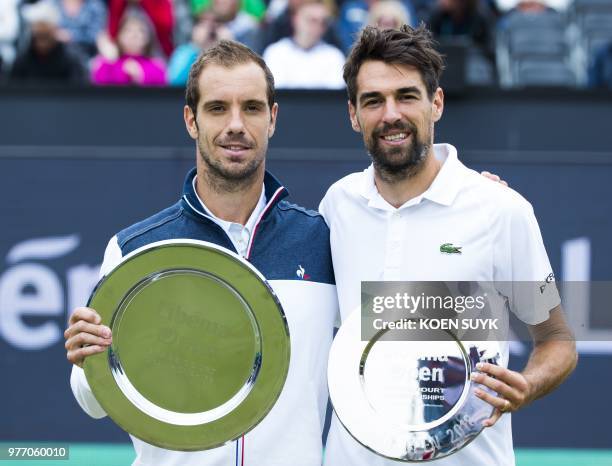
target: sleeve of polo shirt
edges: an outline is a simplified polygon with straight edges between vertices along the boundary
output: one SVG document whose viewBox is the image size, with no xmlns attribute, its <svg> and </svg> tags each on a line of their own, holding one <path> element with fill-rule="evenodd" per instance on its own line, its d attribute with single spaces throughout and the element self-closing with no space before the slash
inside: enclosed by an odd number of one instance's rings
<svg viewBox="0 0 612 466">
<path fill-rule="evenodd" d="M 328 214 L 329 214 L 327 207 L 328 203 L 328 198 L 330 197 L 329 190 L 327 192 L 321 201 L 318 208 L 319 213 L 322 215 L 328 226 L 329 226 L 330 222 L 328 218 Z"/>
<path fill-rule="evenodd" d="M 530 203 L 514 193 L 513 202 L 501 208 L 498 233 L 494 246 L 494 278 L 496 287 L 507 299 L 510 310 L 523 322 L 530 325 L 538 324 L 547 320 L 551 310 L 560 304 L 560 298 L 554 280 L 554 275 L 545 248 L 539 226 Z"/>
<path fill-rule="evenodd" d="M 334 223 L 334 218 L 337 214 L 336 213 L 337 206 L 339 202 L 342 202 L 342 198 L 339 193 L 339 189 L 337 187 L 337 182 L 329 188 L 321 201 L 318 208 L 318 212 L 321 214 L 329 228 L 331 233 Z"/>
<path fill-rule="evenodd" d="M 80 407 L 90 416 L 97 419 L 105 417 L 107 414 L 98 402 L 93 393 L 88 383 L 83 369 L 73 364 L 70 380 L 71 389 Z M 102 266 L 100 272 L 100 278 L 106 274 L 121 262 L 122 254 L 117 242 L 117 238 L 113 237 L 109 242 L 105 252 Z"/>
</svg>

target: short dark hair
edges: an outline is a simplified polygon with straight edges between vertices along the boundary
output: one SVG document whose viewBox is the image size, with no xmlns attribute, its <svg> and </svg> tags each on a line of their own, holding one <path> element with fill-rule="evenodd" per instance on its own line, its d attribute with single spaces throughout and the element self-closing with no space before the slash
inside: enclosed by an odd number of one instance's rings
<svg viewBox="0 0 612 466">
<path fill-rule="evenodd" d="M 380 29 L 369 25 L 363 29 L 351 50 L 344 67 L 343 77 L 346 84 L 349 98 L 352 104 L 356 106 L 357 92 L 357 76 L 360 68 L 365 61 L 376 60 L 391 64 L 406 65 L 414 67 L 418 70 L 425 85 L 430 100 L 437 89 L 444 66 L 442 57 L 436 49 L 431 33 L 422 23 L 417 29 L 404 24 L 400 29 Z"/>
<path fill-rule="evenodd" d="M 271 110 L 275 100 L 274 77 L 262 57 L 244 45 L 234 41 L 228 40 L 221 40 L 214 46 L 202 52 L 190 68 L 189 74 L 186 86 L 185 97 L 186 103 L 191 109 L 195 116 L 197 113 L 197 107 L 200 96 L 198 81 L 202 71 L 206 65 L 213 64 L 219 65 L 227 68 L 231 68 L 237 65 L 252 62 L 256 63 L 264 72 L 267 85 L 267 101 Z"/>
</svg>

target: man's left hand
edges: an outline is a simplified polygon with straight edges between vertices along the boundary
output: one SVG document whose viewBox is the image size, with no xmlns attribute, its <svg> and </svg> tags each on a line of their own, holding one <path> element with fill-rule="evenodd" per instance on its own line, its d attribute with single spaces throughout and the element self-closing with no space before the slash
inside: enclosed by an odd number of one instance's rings
<svg viewBox="0 0 612 466">
<path fill-rule="evenodd" d="M 490 418 L 482 422 L 485 427 L 490 427 L 494 425 L 503 413 L 516 411 L 531 401 L 531 388 L 530 384 L 523 374 L 493 364 L 485 363 L 479 363 L 476 368 L 481 372 L 472 372 L 472 380 L 489 388 L 496 392 L 497 396 L 478 388 L 475 389 L 475 395 L 493 406 L 495 410 Z"/>
<path fill-rule="evenodd" d="M 491 173 L 487 171 L 483 171 L 482 170 L 481 175 L 495 182 L 497 182 L 505 186 L 508 186 L 508 183 L 504 180 L 503 180 L 497 175 Z"/>
</svg>

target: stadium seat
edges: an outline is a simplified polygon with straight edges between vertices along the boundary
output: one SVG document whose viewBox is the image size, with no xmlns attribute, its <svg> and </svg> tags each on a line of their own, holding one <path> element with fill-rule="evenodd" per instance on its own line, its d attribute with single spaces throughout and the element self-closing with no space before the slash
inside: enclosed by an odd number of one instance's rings
<svg viewBox="0 0 612 466">
<path fill-rule="evenodd" d="M 539 13 L 525 13 L 517 11 L 510 13 L 500 21 L 497 33 L 497 47 L 498 70 L 500 78 L 500 84 L 505 87 L 512 87 L 535 84 L 540 85 L 548 84 L 553 85 L 569 84 L 574 85 L 576 81 L 573 71 L 567 66 L 569 51 L 566 36 L 566 29 L 564 17 L 555 11 L 550 10 Z M 557 76 L 550 70 L 558 70 L 562 74 Z"/>
<path fill-rule="evenodd" d="M 511 56 L 518 58 L 528 56 L 539 56 L 548 57 L 552 56 L 563 57 L 567 54 L 567 45 L 562 32 L 554 30 L 533 30 L 529 29 L 527 30 L 518 30 L 510 36 L 509 44 Z"/>
<path fill-rule="evenodd" d="M 562 62 L 556 61 L 527 61 L 519 64 L 516 76 L 516 86 L 524 87 L 529 86 L 574 86 L 577 82 L 574 74 L 568 65 Z"/>
<path fill-rule="evenodd" d="M 592 64 L 593 57 L 598 50 L 612 39 L 612 0 L 574 0 L 568 11 L 569 26 L 568 28 L 570 41 L 573 45 L 571 52 L 571 63 L 578 77 L 578 83 L 585 86 L 587 79 L 587 70 Z"/>
</svg>

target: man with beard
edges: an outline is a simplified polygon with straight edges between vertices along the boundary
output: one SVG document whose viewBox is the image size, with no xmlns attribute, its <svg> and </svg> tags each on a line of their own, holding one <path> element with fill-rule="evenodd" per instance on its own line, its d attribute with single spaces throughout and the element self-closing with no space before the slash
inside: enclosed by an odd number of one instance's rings
<svg viewBox="0 0 612 466">
<path fill-rule="evenodd" d="M 327 402 L 326 363 L 337 312 L 337 304 L 329 244 L 329 231 L 321 215 L 281 200 L 289 193 L 264 167 L 269 138 L 274 134 L 278 106 L 274 100 L 274 86 L 272 74 L 261 58 L 245 46 L 232 41 L 222 41 L 201 55 L 191 69 L 187 85 L 184 118 L 187 130 L 196 143 L 196 167 L 187 174 L 182 197 L 177 203 L 147 219 L 125 229 L 112 238 L 106 250 L 101 273 L 106 274 L 130 252 L 156 241 L 185 238 L 207 241 L 223 247 L 245 258 L 265 276 L 283 306 L 291 336 L 291 356 L 287 378 L 279 399 L 264 420 L 239 440 L 211 450 L 196 452 L 178 452 L 159 448 L 133 437 L 137 465 L 190 466 L 224 466 L 241 464 L 275 466 L 320 466 L 322 458 L 321 440 Z M 89 308 L 78 308 L 71 316 L 65 335 L 68 360 L 74 364 L 71 379 L 71 387 L 80 406 L 92 417 L 101 418 L 107 415 L 92 393 L 82 368 L 83 360 L 90 355 L 105 351 L 112 342 L 111 330 L 102 324 L 98 312 Z"/>
<path fill-rule="evenodd" d="M 520 281 L 539 283 L 552 281 L 551 268 L 531 205 L 517 193 L 468 169 L 458 160 L 456 148 L 448 144 L 433 144 L 434 125 L 442 116 L 445 95 L 438 85 L 443 66 L 442 58 L 434 48 L 427 29 L 404 26 L 399 30 L 380 30 L 370 27 L 365 28 L 345 64 L 344 77 L 348 89 L 350 118 L 353 129 L 361 134 L 373 164 L 362 172 L 349 175 L 331 186 L 319 208 L 330 228 L 333 261 L 342 320 L 361 307 L 361 281 L 476 281 L 493 283 L 514 314 L 529 326 L 535 346 L 522 372 L 508 370 L 508 342 L 502 343 L 501 365 L 484 364 L 472 379 L 494 391 L 495 395 L 477 388 L 475 394 L 494 408 L 492 416 L 484 422 L 485 429 L 475 440 L 455 454 L 436 461 L 436 465 L 514 466 L 510 416 L 501 414 L 516 411 L 557 387 L 575 367 L 577 357 L 571 333 L 566 325 L 554 285 L 527 305 L 520 296 L 515 296 L 498 284 Z M 372 466 L 398 463 L 376 455 L 353 439 L 334 415 L 327 444 L 325 464 L 329 466 Z"/>
</svg>

